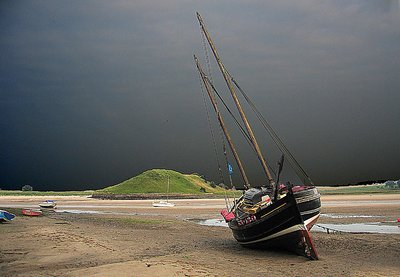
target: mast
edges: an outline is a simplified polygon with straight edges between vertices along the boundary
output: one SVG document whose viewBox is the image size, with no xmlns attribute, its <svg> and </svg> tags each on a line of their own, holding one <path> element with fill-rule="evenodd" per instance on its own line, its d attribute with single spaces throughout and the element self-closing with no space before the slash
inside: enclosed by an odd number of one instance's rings
<svg viewBox="0 0 400 277">
<path fill-rule="evenodd" d="M 207 30 L 201 17 L 199 13 L 196 13 L 199 22 L 202 30 L 207 39 L 222 74 L 228 87 L 234 101 L 248 133 L 251 141 L 257 154 L 259 160 L 265 173 L 267 176 L 270 185 L 272 188 L 275 183 L 273 178 L 268 168 L 265 160 L 250 125 L 244 112 L 242 108 L 236 93 L 230 79 L 228 74 L 226 71 L 224 66 L 221 61 L 218 53 Z"/>
<path fill-rule="evenodd" d="M 196 63 L 196 65 L 201 77 L 204 84 L 207 92 L 212 104 L 217 116 L 220 125 L 227 140 L 229 145 L 240 171 L 243 180 L 245 184 L 244 185 L 246 189 L 250 187 L 248 179 L 246 174 L 233 142 L 230 136 L 226 127 L 223 119 L 222 116 L 219 111 L 215 97 L 215 96 L 210 87 L 210 82 L 208 78 L 205 74 L 196 56 L 194 54 L 194 59 Z"/>
<path fill-rule="evenodd" d="M 170 179 L 168 175 L 167 189 L 167 203 L 168 201 L 168 197 L 169 191 Z"/>
</svg>

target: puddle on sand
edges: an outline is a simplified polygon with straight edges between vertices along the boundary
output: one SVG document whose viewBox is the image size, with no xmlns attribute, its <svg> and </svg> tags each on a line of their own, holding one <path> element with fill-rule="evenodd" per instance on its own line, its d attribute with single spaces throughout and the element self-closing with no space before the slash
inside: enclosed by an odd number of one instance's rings
<svg viewBox="0 0 400 277">
<path fill-rule="evenodd" d="M 400 234 L 400 226 L 392 225 L 386 225 L 382 223 L 378 222 L 372 223 L 364 223 L 342 224 L 315 224 L 311 231 L 322 232 L 326 232 L 329 230 L 334 232 L 336 231 L 350 233 L 367 233 L 390 234 Z"/>
<path fill-rule="evenodd" d="M 348 214 L 320 214 L 320 217 L 331 218 L 337 219 L 352 218 L 377 218 L 382 217 L 384 216 L 367 215 Z"/>
<path fill-rule="evenodd" d="M 327 232 L 328 228 L 332 232 L 336 231 L 350 233 L 368 233 L 391 234 L 400 234 L 400 226 L 396 225 L 386 225 L 382 223 L 377 222 L 375 223 L 365 223 L 343 224 L 319 224 L 315 225 L 312 229 L 313 232 Z M 204 220 L 190 219 L 188 220 L 201 225 L 223 227 L 228 227 L 228 224 L 222 219 L 208 219 Z"/>
<path fill-rule="evenodd" d="M 400 225 L 389 225 L 378 222 L 373 223 L 364 223 L 342 224 L 316 224 L 312 229 L 313 232 L 327 232 L 327 228 L 332 232 L 336 231 L 350 233 L 369 233 L 392 234 L 400 234 Z M 94 214 L 129 215 L 139 215 L 141 214 L 135 213 L 104 212 L 100 211 L 84 210 L 55 210 L 55 212 L 60 213 L 85 214 Z M 201 225 L 219 227 L 228 227 L 228 225 L 224 219 L 186 219 L 189 221 L 194 222 Z M 321 214 L 321 217 L 336 218 L 369 218 L 380 217 L 382 216 L 355 215 L 326 214 Z"/>
<path fill-rule="evenodd" d="M 224 219 L 208 219 L 204 220 L 196 219 L 188 219 L 188 221 L 194 222 L 201 225 L 210 226 L 227 227 L 228 227 L 228 225 L 225 221 Z"/>
</svg>

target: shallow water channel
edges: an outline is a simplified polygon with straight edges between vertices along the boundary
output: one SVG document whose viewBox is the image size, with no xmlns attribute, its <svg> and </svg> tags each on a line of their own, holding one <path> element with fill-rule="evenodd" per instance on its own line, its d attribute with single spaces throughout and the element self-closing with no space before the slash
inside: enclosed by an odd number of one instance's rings
<svg viewBox="0 0 400 277">
<path fill-rule="evenodd" d="M 391 222 L 379 222 L 357 223 L 344 224 L 336 223 L 319 223 L 315 225 L 312 229 L 313 232 L 329 232 L 366 233 L 394 234 L 400 234 L 400 225 L 395 223 L 395 221 Z M 113 215 L 139 215 L 139 213 L 106 212 L 102 211 L 84 210 L 80 210 L 64 209 L 62 210 L 55 210 L 55 212 L 60 213 L 85 214 L 108 214 Z M 222 219 L 188 219 L 188 221 L 194 222 L 201 225 L 212 226 L 224 227 L 228 227 L 227 223 Z M 353 214 L 355 215 L 328 214 L 321 214 L 321 217 L 330 218 L 376 218 L 380 216 L 360 215 Z"/>
<path fill-rule="evenodd" d="M 314 226 L 311 231 L 316 232 L 327 232 L 332 233 L 336 232 L 357 233 L 368 233 L 391 234 L 400 234 L 400 225 L 394 221 L 392 222 L 379 222 L 357 223 L 344 224 L 336 223 L 319 223 Z M 103 214 L 126 215 L 138 215 L 141 213 L 133 213 L 111 212 L 96 211 L 90 210 L 72 210 L 65 209 L 61 210 L 55 210 L 55 212 L 60 213 L 85 214 Z M 188 221 L 194 222 L 201 225 L 209 226 L 228 227 L 228 225 L 224 219 L 188 219 Z M 348 214 L 344 215 L 338 214 L 321 214 L 321 217 L 330 218 L 376 218 L 380 216 L 360 215 L 353 214 L 355 215 Z"/>
<path fill-rule="evenodd" d="M 368 233 L 391 234 L 400 234 L 400 223 L 393 222 L 377 222 L 355 223 L 319 223 L 314 226 L 311 231 L 316 232 L 327 232 L 332 233 L 336 232 L 357 233 Z M 104 211 L 98 210 L 81 210 L 81 205 L 69 205 L 52 210 L 57 213 L 85 214 L 120 215 L 158 215 L 158 213 L 140 213 L 136 212 L 132 213 L 126 212 Z M 227 223 L 222 219 L 186 219 L 189 221 L 202 225 L 211 226 L 228 227 Z M 380 216 L 363 215 L 355 214 L 321 214 L 320 217 L 325 218 L 342 219 L 355 218 L 379 218 Z M 35 207 L 38 205 L 14 204 L 2 204 L 2 207 Z M 86 205 L 85 208 L 102 208 L 100 209 L 108 208 L 108 206 Z M 77 208 L 75 209 L 67 209 L 69 208 Z M 109 206 L 114 208 L 116 206 Z"/>
<path fill-rule="evenodd" d="M 311 231 L 316 232 L 327 232 L 332 233 L 336 232 L 357 233 L 368 233 L 391 234 L 400 234 L 400 225 L 394 221 L 392 222 L 375 222 L 361 223 L 339 224 L 323 223 L 314 225 Z M 192 219 L 189 221 L 195 222 L 201 225 L 211 226 L 228 227 L 228 224 L 222 219 L 210 219 L 202 220 Z M 321 214 L 321 217 L 340 218 L 368 218 L 375 217 L 377 216 L 359 215 L 345 215 L 325 214 Z"/>
</svg>

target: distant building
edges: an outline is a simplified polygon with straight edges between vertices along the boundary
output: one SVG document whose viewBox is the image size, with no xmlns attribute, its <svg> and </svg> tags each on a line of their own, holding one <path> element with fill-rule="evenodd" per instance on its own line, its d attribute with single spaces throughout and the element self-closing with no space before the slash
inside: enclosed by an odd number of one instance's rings
<svg viewBox="0 0 400 277">
<path fill-rule="evenodd" d="M 389 181 L 391 180 L 387 181 L 384 183 L 386 188 L 393 189 L 400 188 L 400 180 L 394 181 Z"/>
</svg>

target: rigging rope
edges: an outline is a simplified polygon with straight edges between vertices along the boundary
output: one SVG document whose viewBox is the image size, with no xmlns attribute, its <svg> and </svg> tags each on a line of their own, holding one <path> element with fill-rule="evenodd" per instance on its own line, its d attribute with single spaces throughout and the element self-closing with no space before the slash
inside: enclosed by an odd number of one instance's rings
<svg viewBox="0 0 400 277">
<path fill-rule="evenodd" d="M 234 121 L 238 127 L 241 133 L 250 147 L 254 152 L 255 153 L 257 153 L 255 149 L 253 143 L 252 145 L 250 137 L 249 135 L 242 125 L 240 123 L 236 116 L 231 111 L 222 97 L 215 87 L 207 77 L 206 75 L 206 78 L 211 87 L 220 100 L 223 104 L 225 108 L 233 119 L 234 119 Z M 268 167 L 272 172 L 275 176 L 276 175 L 275 170 L 271 167 L 269 162 L 267 160 L 266 163 Z"/>
<path fill-rule="evenodd" d="M 221 101 L 228 112 L 232 117 L 237 126 L 238 126 L 241 133 L 245 138 L 251 149 L 256 153 L 258 153 L 257 152 L 248 133 L 239 122 L 228 107 L 224 100 L 223 99 L 214 86 L 211 71 L 210 61 L 207 49 L 207 45 L 205 36 L 204 31 L 200 27 L 200 31 L 202 38 L 203 43 L 203 47 L 205 54 L 206 62 L 208 71 L 209 79 L 206 75 L 206 79 L 212 88 L 213 90 Z M 229 163 L 225 149 L 225 139 L 222 133 L 222 128 L 221 126 L 220 131 L 224 149 L 224 154 L 227 167 Z M 270 165 L 270 164 L 264 159 L 268 168 L 276 175 L 275 171 L 274 170 Z M 228 71 L 228 75 L 233 79 L 230 75 Z M 231 184 L 232 186 L 232 181 L 230 177 Z M 204 91 L 203 91 L 203 95 L 204 95 Z"/>
<path fill-rule="evenodd" d="M 206 39 L 203 32 L 202 32 L 200 28 L 200 32 L 202 37 L 203 45 L 203 49 L 205 56 L 207 67 L 208 75 L 212 83 L 212 75 L 209 56 L 207 50 Z M 215 138 L 213 137 L 214 150 L 215 152 L 216 158 L 218 162 L 218 169 L 220 176 L 220 181 L 225 184 L 222 169 L 220 165 Z M 219 130 L 220 136 L 223 146 L 225 158 L 226 159 L 225 143 L 223 133 L 220 127 Z M 206 103 L 207 101 L 205 100 L 206 96 L 205 97 L 204 87 L 202 86 L 203 101 Z M 211 122 L 209 114 L 207 109 L 207 114 L 208 118 L 209 126 L 211 126 Z M 199 76 L 201 82 L 201 77 L 199 74 Z"/>
<path fill-rule="evenodd" d="M 211 134 L 213 146 L 215 154 L 216 162 L 217 162 L 218 170 L 220 178 L 220 181 L 224 183 L 224 175 L 223 177 L 222 169 L 220 165 L 220 161 L 219 161 L 217 148 L 214 134 L 214 130 L 213 130 L 210 118 L 210 116 L 208 108 L 205 94 L 202 80 L 201 79 L 200 72 L 199 74 L 199 78 L 202 95 L 204 106 L 206 111 L 209 128 Z"/>
<path fill-rule="evenodd" d="M 206 40 L 205 36 L 202 30 L 200 29 L 201 34 L 203 42 L 203 48 L 204 50 L 207 67 L 208 72 L 208 76 L 210 76 L 210 79 L 206 78 L 212 83 L 213 83 L 212 73 L 211 70 L 210 61 L 207 49 Z M 223 133 L 221 125 L 219 129 L 220 131 L 220 136 L 223 146 L 223 151 L 225 159 L 226 165 L 227 166 L 229 164 L 226 151 L 225 139 Z M 218 162 L 218 166 L 221 180 L 224 185 L 225 185 L 224 177 L 223 174 L 219 161 L 215 143 L 215 139 L 214 141 L 214 147 Z M 225 190 L 225 202 L 227 210 L 228 211 L 230 210 L 229 203 L 229 198 Z M 230 175 L 229 174 L 229 178 L 231 187 L 233 187 L 232 179 Z M 203 94 L 203 98 L 204 100 L 205 94 L 202 86 Z M 209 124 L 211 123 L 209 120 Z"/>
<path fill-rule="evenodd" d="M 213 80 L 211 68 L 210 61 L 208 53 L 206 39 L 203 32 L 200 29 L 202 36 L 203 44 L 204 54 L 205 52 L 205 57 L 207 68 L 208 73 L 206 76 L 207 79 L 212 85 L 213 81 Z M 223 131 L 221 125 L 219 129 L 220 138 L 222 143 L 224 156 L 226 165 L 228 165 L 228 159 L 226 149 L 225 139 Z M 233 186 L 231 177 L 230 180 L 231 187 Z"/>
<path fill-rule="evenodd" d="M 234 120 L 239 129 L 243 135 L 244 135 L 250 146 L 252 146 L 252 149 L 254 149 L 254 147 L 251 143 L 250 137 L 249 136 L 247 132 L 241 124 L 237 118 L 229 108 L 224 100 L 220 94 L 216 89 L 212 82 L 207 78 L 208 82 L 215 93 L 223 104 L 225 108 Z"/>
<path fill-rule="evenodd" d="M 330 234 L 330 232 L 335 233 L 343 233 L 343 232 L 336 229 L 330 228 L 317 224 L 314 225 L 320 228 L 321 228 L 327 232 L 327 234 Z"/>
<path fill-rule="evenodd" d="M 200 27 L 200 32 L 202 37 L 203 47 L 203 48 L 205 55 L 206 63 L 207 67 L 208 75 L 210 78 L 211 83 L 213 83 L 212 73 L 211 70 L 210 61 L 207 49 L 207 45 L 205 36 L 203 32 Z"/>
<path fill-rule="evenodd" d="M 275 131 L 265 118 L 259 111 L 255 105 L 248 96 L 238 84 L 231 74 L 227 71 L 228 74 L 232 81 L 238 89 L 252 109 L 255 114 L 262 124 L 264 128 L 269 134 L 275 143 L 279 150 L 287 156 L 288 156 L 289 163 L 295 171 L 300 179 L 305 183 L 310 185 L 314 185 L 311 179 L 295 158 L 276 133 Z"/>
</svg>

